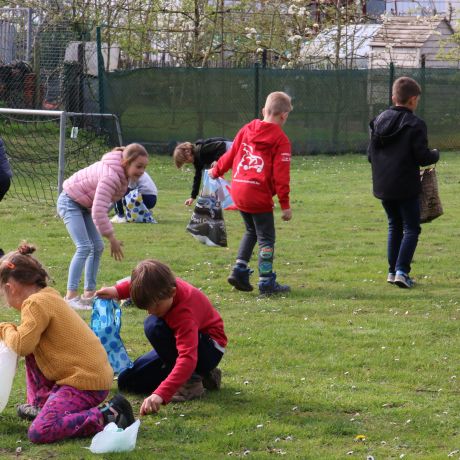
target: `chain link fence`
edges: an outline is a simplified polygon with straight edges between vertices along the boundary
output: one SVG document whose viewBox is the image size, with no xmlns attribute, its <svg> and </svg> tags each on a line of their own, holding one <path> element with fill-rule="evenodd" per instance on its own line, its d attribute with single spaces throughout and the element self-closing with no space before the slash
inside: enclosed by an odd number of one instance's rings
<svg viewBox="0 0 460 460">
<path fill-rule="evenodd" d="M 443 149 L 460 149 L 460 71 L 452 69 L 397 69 L 321 71 L 317 70 L 265 69 L 256 67 L 251 69 L 207 69 L 177 68 L 145 69 L 109 73 L 105 75 L 106 110 L 120 116 L 125 142 L 142 142 L 156 152 L 170 153 L 177 142 L 205 137 L 222 136 L 232 138 L 243 124 L 260 115 L 267 93 L 280 90 L 287 92 L 293 99 L 294 109 L 284 127 L 293 144 L 293 151 L 297 154 L 364 152 L 368 142 L 368 124 L 371 119 L 390 105 L 392 80 L 402 75 L 411 76 L 421 83 L 423 94 L 417 113 L 427 121 L 431 146 Z"/>
<path fill-rule="evenodd" d="M 57 110 L 63 110 L 75 112 L 94 112 L 98 108 L 96 47 L 94 42 L 88 42 L 88 34 L 76 24 L 67 21 L 47 22 L 37 13 L 27 8 L 0 8 L 0 106 L 11 108 Z"/>
<path fill-rule="evenodd" d="M 444 149 L 460 149 L 459 129 L 460 107 L 460 71 L 445 69 L 400 69 L 322 70 L 267 68 L 257 65 L 247 68 L 220 68 L 166 67 L 104 72 L 102 81 L 98 81 L 98 63 L 96 42 L 88 40 L 88 35 L 82 27 L 67 22 L 50 23 L 35 17 L 28 8 L 18 12 L 4 7 L 0 12 L 0 38 L 0 58 L 0 106 L 11 108 L 59 110 L 78 113 L 93 113 L 101 111 L 119 115 L 125 142 L 141 142 L 157 153 L 170 153 L 177 141 L 216 136 L 233 137 L 241 126 L 253 118 L 260 116 L 266 95 L 272 91 L 283 90 L 293 97 L 294 109 L 285 128 L 292 142 L 294 153 L 301 154 L 363 152 L 368 144 L 368 121 L 389 105 L 392 80 L 403 74 L 412 76 L 422 84 L 423 94 L 418 112 L 427 122 L 432 145 Z"/>
</svg>

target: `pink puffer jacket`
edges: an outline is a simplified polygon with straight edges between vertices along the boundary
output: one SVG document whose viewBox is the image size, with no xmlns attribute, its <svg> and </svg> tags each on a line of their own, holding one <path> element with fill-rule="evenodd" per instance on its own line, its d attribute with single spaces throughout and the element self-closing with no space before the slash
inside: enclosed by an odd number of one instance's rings
<svg viewBox="0 0 460 460">
<path fill-rule="evenodd" d="M 127 190 L 128 184 L 128 179 L 122 164 L 122 151 L 111 151 L 103 156 L 101 160 L 87 167 L 76 172 L 63 183 L 63 189 L 69 197 L 82 206 L 91 210 L 92 218 L 99 232 L 106 237 L 114 233 L 113 228 L 108 216 L 108 212 L 111 205 L 123 197 Z"/>
</svg>

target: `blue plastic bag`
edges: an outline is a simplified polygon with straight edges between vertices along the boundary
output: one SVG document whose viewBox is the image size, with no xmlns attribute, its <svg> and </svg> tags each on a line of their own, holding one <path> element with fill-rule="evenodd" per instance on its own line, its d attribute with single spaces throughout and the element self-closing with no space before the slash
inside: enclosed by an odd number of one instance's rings
<svg viewBox="0 0 460 460">
<path fill-rule="evenodd" d="M 96 297 L 93 303 L 90 326 L 103 345 L 107 353 L 109 361 L 113 369 L 115 374 L 119 374 L 123 370 L 127 368 L 131 368 L 133 364 L 128 355 L 120 335 L 121 325 L 121 309 L 116 301 L 108 299 L 102 299 Z"/>
<path fill-rule="evenodd" d="M 208 170 L 203 170 L 203 188 L 201 194 L 203 196 L 209 196 L 213 197 L 220 202 L 222 210 L 234 206 L 232 198 L 230 194 L 230 185 L 225 179 L 221 178 L 212 179 L 209 175 Z"/>
</svg>

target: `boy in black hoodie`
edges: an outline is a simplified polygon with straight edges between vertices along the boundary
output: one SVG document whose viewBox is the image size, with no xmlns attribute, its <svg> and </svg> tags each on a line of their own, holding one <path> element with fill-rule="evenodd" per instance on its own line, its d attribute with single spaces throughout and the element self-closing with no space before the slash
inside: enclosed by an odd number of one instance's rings
<svg viewBox="0 0 460 460">
<path fill-rule="evenodd" d="M 387 281 L 403 288 L 411 288 L 415 282 L 409 277 L 411 264 L 421 230 L 419 196 L 421 191 L 420 166 L 426 166 L 435 163 L 439 160 L 439 151 L 428 149 L 427 130 L 425 122 L 412 113 L 417 107 L 421 92 L 420 84 L 408 77 L 400 77 L 394 83 L 392 89 L 392 99 L 394 106 L 386 110 L 370 122 L 371 139 L 368 148 L 368 158 L 372 167 L 373 193 L 382 203 L 388 218 L 388 256 L 389 270 Z"/>
</svg>

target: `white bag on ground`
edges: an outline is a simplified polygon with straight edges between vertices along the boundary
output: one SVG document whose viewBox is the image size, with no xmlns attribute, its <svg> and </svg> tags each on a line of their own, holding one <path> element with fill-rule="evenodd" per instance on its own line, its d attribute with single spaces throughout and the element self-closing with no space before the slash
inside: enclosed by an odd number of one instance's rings
<svg viewBox="0 0 460 460">
<path fill-rule="evenodd" d="M 127 452 L 131 451 L 135 448 L 139 426 L 140 426 L 140 420 L 138 419 L 131 425 L 124 430 L 120 428 L 119 429 L 115 423 L 110 423 L 105 426 L 104 430 L 96 434 L 93 438 L 89 448 L 92 453 Z"/>
<path fill-rule="evenodd" d="M 16 371 L 18 357 L 16 353 L 8 347 L 6 345 L 3 341 L 0 341 L 0 414 L 4 409 L 8 402 L 9 397 L 13 381 Z"/>
</svg>

